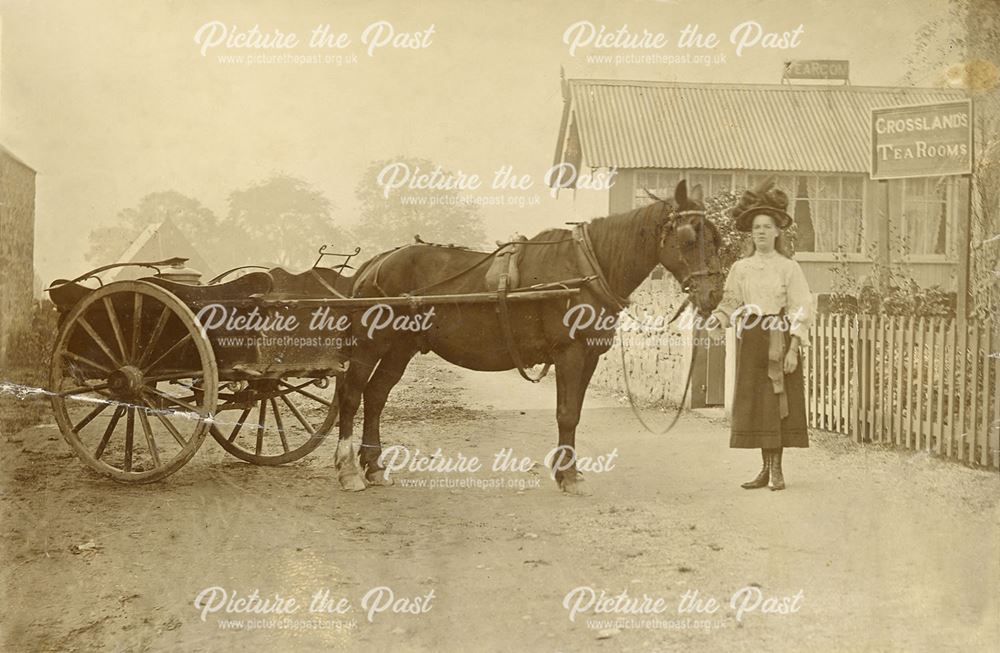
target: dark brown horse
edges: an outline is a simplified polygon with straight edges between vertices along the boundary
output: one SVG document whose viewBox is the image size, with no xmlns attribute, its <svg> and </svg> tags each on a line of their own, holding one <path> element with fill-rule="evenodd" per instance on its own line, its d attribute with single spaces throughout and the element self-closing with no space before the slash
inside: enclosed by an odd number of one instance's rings
<svg viewBox="0 0 1000 653">
<path fill-rule="evenodd" d="M 700 186 L 689 194 L 683 181 L 675 189 L 674 203 L 661 199 L 641 209 L 590 221 L 586 228 L 605 286 L 593 281 L 583 286 L 578 296 L 510 304 L 510 325 L 523 365 L 550 363 L 556 368 L 558 447 L 553 464 L 557 484 L 568 493 L 581 493 L 581 479 L 576 467 L 575 436 L 585 393 L 600 356 L 608 350 L 611 332 L 590 326 L 571 333 L 567 312 L 573 305 L 614 317 L 623 302 L 660 262 L 690 294 L 689 299 L 702 315 L 711 311 L 721 298 L 722 273 L 717 254 L 720 247 L 719 232 L 705 217 Z M 370 331 L 355 318 L 354 333 L 359 337 L 345 379 L 338 390 L 340 417 L 336 463 L 339 481 L 347 489 L 363 489 L 367 484 L 387 484 L 379 459 L 381 451 L 379 420 L 388 396 L 415 353 L 432 351 L 451 363 L 473 370 L 492 371 L 510 370 L 518 366 L 506 344 L 495 304 L 436 305 L 432 317 L 419 332 L 391 329 Z M 362 265 L 355 277 L 355 297 L 481 293 L 496 292 L 485 280 L 489 254 L 454 247 L 414 244 L 381 254 Z M 589 276 L 589 271 L 581 270 L 579 244 L 568 229 L 551 229 L 536 235 L 524 249 L 519 267 L 521 287 Z M 360 470 L 350 445 L 354 418 L 364 395 L 363 437 L 360 452 Z"/>
</svg>

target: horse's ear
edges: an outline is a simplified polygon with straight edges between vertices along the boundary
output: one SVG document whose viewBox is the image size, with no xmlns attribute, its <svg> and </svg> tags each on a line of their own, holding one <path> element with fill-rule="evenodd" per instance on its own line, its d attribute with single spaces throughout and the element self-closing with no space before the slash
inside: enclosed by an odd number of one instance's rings
<svg viewBox="0 0 1000 653">
<path fill-rule="evenodd" d="M 686 205 L 688 196 L 686 180 L 682 179 L 677 185 L 675 189 L 675 202 L 678 207 Z"/>
<path fill-rule="evenodd" d="M 692 202 L 698 204 L 703 204 L 704 199 L 702 186 L 699 184 L 693 188 L 687 198 Z"/>
</svg>

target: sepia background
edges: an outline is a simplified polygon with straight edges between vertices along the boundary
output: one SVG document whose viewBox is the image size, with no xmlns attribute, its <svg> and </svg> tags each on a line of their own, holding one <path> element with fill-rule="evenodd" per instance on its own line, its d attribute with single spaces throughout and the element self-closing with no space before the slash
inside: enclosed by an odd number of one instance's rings
<svg viewBox="0 0 1000 653">
<path fill-rule="evenodd" d="M 509 2 L 186 2 L 0 0 L 0 522 L 1 647 L 7 650 L 630 650 L 987 651 L 1000 637 L 1000 330 L 1000 164 L 1000 4 L 994 0 L 696 0 Z M 321 246 L 362 259 L 415 238 L 492 250 L 496 241 L 643 206 L 684 180 L 705 190 L 707 215 L 720 230 L 725 266 L 739 258 L 744 243 L 727 212 L 744 190 L 774 173 L 793 201 L 795 259 L 805 272 L 818 313 L 803 360 L 811 447 L 786 455 L 787 491 L 746 493 L 737 486 L 760 466 L 756 452 L 728 449 L 736 348 L 733 334 L 725 344 L 692 344 L 689 333 L 619 336 L 594 375 L 578 432 L 581 455 L 616 461 L 611 470 L 586 474 L 593 496 L 573 499 L 558 492 L 543 461 L 556 440 L 554 378 L 526 385 L 512 372 L 480 374 L 418 355 L 390 398 L 382 423 L 385 444 L 491 461 L 502 449 L 535 462 L 526 471 L 485 474 L 401 472 L 396 486 L 348 493 L 338 487 L 332 441 L 282 466 L 252 465 L 252 427 L 225 452 L 210 438 L 178 473 L 150 485 L 116 483 L 80 463 L 50 405 L 50 360 L 60 318 L 43 288 L 103 264 L 185 256 L 204 281 L 239 264 L 300 270 L 313 265 Z M 976 130 L 974 174 L 877 182 L 867 170 L 872 108 L 972 99 Z M 195 36 L 212 20 L 247 31 L 295 33 L 303 43 L 319 24 L 352 41 L 322 64 L 252 58 L 315 55 L 307 46 L 284 51 L 216 47 L 203 54 Z M 240 597 L 349 598 L 352 610 L 253 624 L 237 612 L 199 613 L 196 599 L 213 586 Z M 566 597 L 585 590 L 663 599 L 670 608 L 653 623 L 589 609 L 571 619 Z M 563 36 L 578 21 L 668 36 L 662 50 L 583 47 L 572 53 Z M 634 315 L 669 318 L 686 298 L 677 282 L 658 267 L 632 295 Z M 379 175 L 399 164 L 456 179 L 479 176 L 479 189 L 384 191 Z M 780 35 L 802 27 L 797 47 L 734 49 L 729 31 L 748 20 Z M 786 61 L 848 60 L 850 79 L 782 80 Z M 379 20 L 427 47 L 365 49 L 360 34 Z M 361 597 L 381 585 L 422 610 L 365 616 Z M 661 438 L 642 431 L 628 400 L 658 427 L 668 423 L 691 368 L 693 381 L 676 429 Z M 595 177 L 572 188 L 550 190 L 545 173 L 569 161 Z M 721 44 L 705 51 L 678 49 L 677 34 L 688 24 L 719 35 Z M 740 615 L 730 598 L 744 591 L 773 599 L 786 610 Z M 299 386 L 322 399 L 301 410 L 314 425 L 323 421 L 335 385 Z M 144 276 L 147 270 L 104 273 L 104 283 Z M 490 188 L 501 169 L 522 183 Z M 716 612 L 691 608 L 694 599 L 719 602 Z M 106 413 L 86 427 L 100 437 Z M 634 63 L 649 53 L 677 60 Z M 960 277 L 969 270 L 967 312 Z"/>
</svg>

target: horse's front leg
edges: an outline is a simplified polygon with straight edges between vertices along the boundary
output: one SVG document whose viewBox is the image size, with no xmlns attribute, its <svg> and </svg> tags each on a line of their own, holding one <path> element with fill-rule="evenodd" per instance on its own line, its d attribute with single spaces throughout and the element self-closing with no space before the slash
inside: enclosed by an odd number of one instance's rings
<svg viewBox="0 0 1000 653">
<path fill-rule="evenodd" d="M 575 436 L 586 391 L 600 356 L 581 343 L 575 343 L 557 353 L 555 360 L 557 387 L 557 421 L 559 434 L 558 447 L 552 461 L 552 465 L 556 482 L 562 490 L 570 494 L 586 494 L 582 484 L 583 479 L 576 467 L 576 459 Z"/>
</svg>

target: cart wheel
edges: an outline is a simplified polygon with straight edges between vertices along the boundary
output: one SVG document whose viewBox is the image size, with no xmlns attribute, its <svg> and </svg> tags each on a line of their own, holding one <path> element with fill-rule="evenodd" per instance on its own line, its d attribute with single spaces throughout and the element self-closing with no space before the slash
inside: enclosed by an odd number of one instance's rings
<svg viewBox="0 0 1000 653">
<path fill-rule="evenodd" d="M 193 456 L 204 439 L 217 404 L 217 366 L 212 348 L 192 311 L 174 295 L 154 285 L 138 280 L 111 283 L 85 297 L 70 311 L 62 325 L 54 347 L 50 380 L 55 418 L 64 437 L 88 466 L 121 482 L 145 483 L 159 480 L 175 472 Z"/>
<path fill-rule="evenodd" d="M 283 378 L 246 381 L 227 384 L 220 392 L 220 416 L 211 427 L 211 434 L 227 452 L 242 460 L 259 465 L 280 465 L 300 459 L 317 448 L 331 431 L 336 417 L 336 379 Z"/>
</svg>

